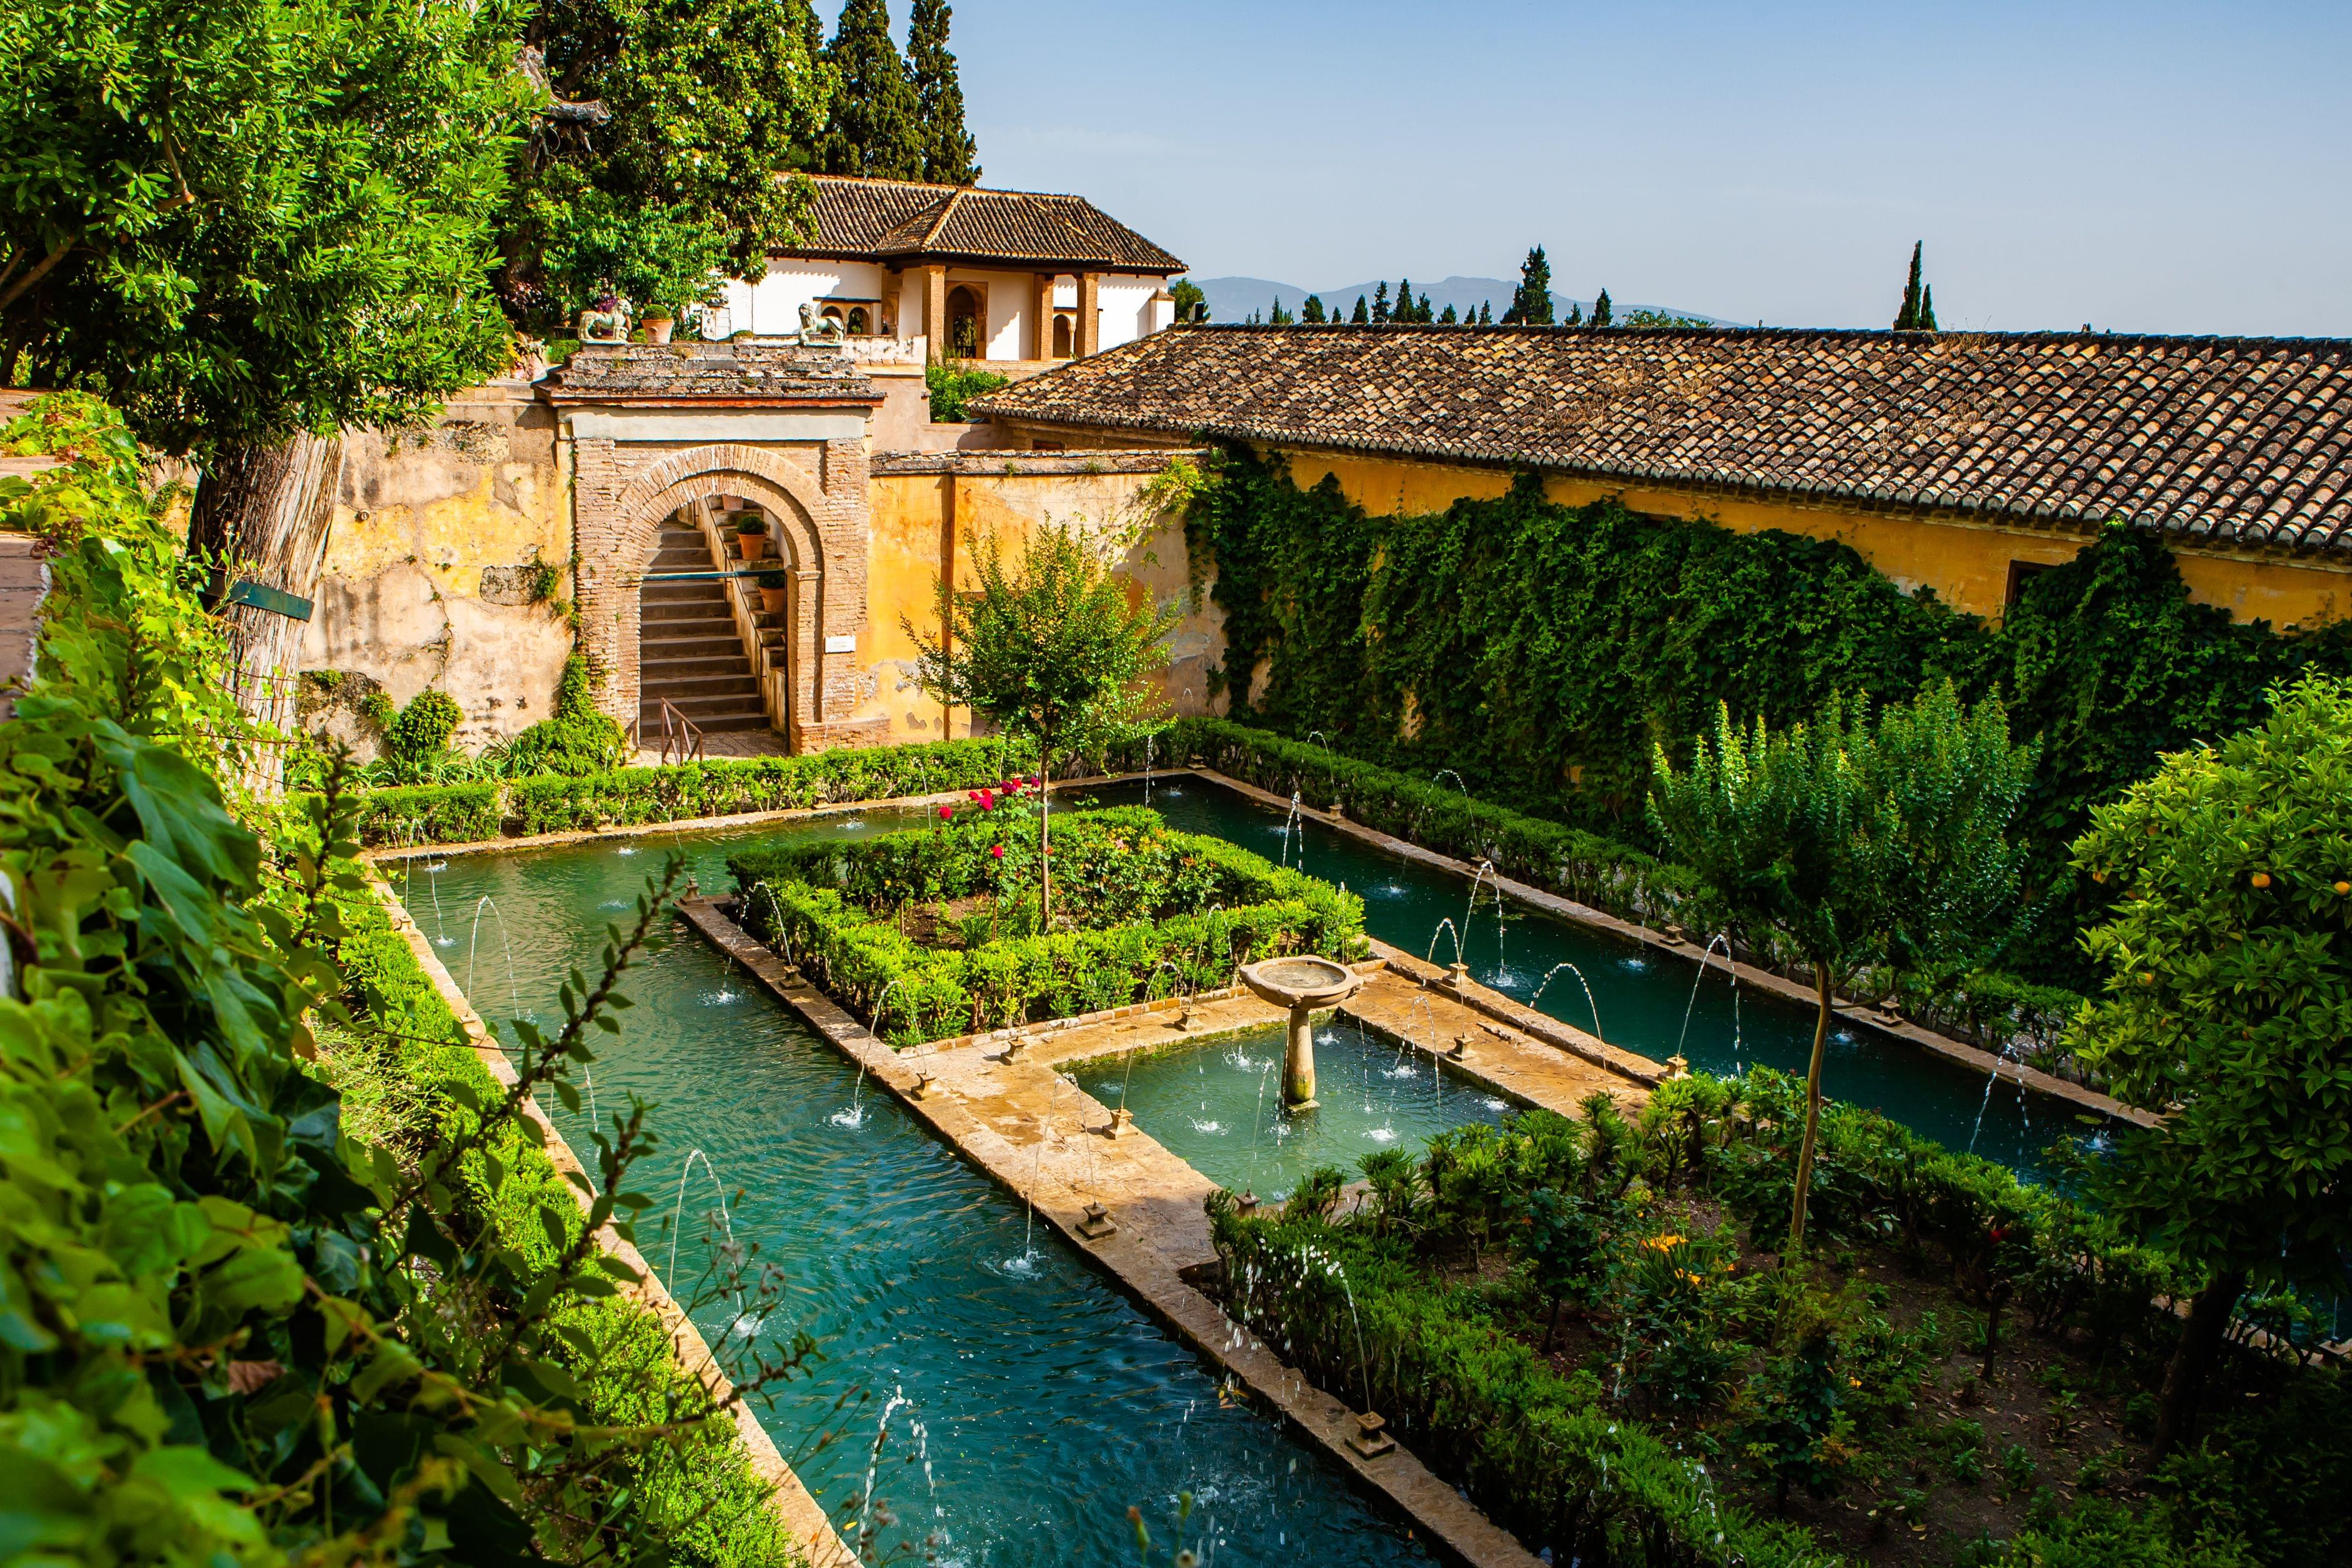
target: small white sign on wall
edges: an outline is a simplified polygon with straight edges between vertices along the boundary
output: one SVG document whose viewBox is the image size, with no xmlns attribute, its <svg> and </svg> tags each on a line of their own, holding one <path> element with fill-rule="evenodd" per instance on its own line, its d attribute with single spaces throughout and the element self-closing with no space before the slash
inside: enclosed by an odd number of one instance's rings
<svg viewBox="0 0 2352 1568">
<path fill-rule="evenodd" d="M 841 635 L 828 635 L 824 640 L 824 653 L 829 654 L 855 653 L 856 646 L 856 639 L 854 634 Z"/>
</svg>

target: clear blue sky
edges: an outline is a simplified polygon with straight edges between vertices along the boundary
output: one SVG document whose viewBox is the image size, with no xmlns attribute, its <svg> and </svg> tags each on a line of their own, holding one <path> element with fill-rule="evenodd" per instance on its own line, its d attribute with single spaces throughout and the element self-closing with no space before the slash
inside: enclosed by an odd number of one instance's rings
<svg viewBox="0 0 2352 1568">
<path fill-rule="evenodd" d="M 987 184 L 1081 192 L 1211 276 L 1240 273 L 1320 288 L 1381 276 L 1513 275 L 1528 243 L 1546 245 L 1561 293 L 1659 302 L 1771 324 L 1887 325 L 1914 238 L 1923 239 L 1943 326 L 2352 335 L 2352 96 L 2342 84 L 2352 47 L 2352 2 L 1933 5 L 1535 4 L 1508 0 L 1132 4 L 1126 0 L 959 0 L 952 29 Z"/>
</svg>

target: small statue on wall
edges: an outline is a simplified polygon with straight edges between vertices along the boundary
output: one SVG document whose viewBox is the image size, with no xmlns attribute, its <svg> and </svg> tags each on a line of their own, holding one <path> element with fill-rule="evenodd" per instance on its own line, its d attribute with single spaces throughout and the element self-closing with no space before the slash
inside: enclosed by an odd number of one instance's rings
<svg viewBox="0 0 2352 1568">
<path fill-rule="evenodd" d="M 581 312 L 579 319 L 579 333 L 583 342 L 596 343 L 622 343 L 628 340 L 630 330 L 630 313 L 627 301 L 613 294 L 607 293 L 599 297 L 594 306 Z"/>
<path fill-rule="evenodd" d="M 800 342 L 805 346 L 839 347 L 845 342 L 845 329 L 839 319 L 818 316 L 814 303 L 804 302 L 800 307 Z"/>
</svg>

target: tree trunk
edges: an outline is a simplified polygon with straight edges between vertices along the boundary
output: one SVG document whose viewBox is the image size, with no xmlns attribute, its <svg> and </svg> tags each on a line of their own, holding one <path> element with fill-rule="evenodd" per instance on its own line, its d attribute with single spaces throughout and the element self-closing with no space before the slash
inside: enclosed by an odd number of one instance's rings
<svg viewBox="0 0 2352 1568">
<path fill-rule="evenodd" d="M 2167 1371 L 2156 1429 L 2148 1458 L 2152 1468 L 2179 1444 L 2193 1436 L 2200 1394 L 2225 1333 L 2232 1308 L 2246 1286 L 2246 1276 L 2242 1270 L 2219 1273 L 2194 1297 Z"/>
<path fill-rule="evenodd" d="M 1821 1101 L 1820 1087 L 1832 1002 L 1831 975 L 1827 964 L 1818 962 L 1813 964 L 1818 1000 L 1817 1027 L 1811 1049 L 1806 1084 L 1806 1111 L 1793 1198 L 1791 1224 L 1787 1251 L 1791 1259 L 1801 1257 Z"/>
<path fill-rule="evenodd" d="M 1050 933 L 1050 864 L 1049 858 L 1050 781 L 1049 750 L 1041 745 L 1040 788 L 1040 936 Z"/>
<path fill-rule="evenodd" d="M 341 438 L 300 435 L 279 446 L 231 447 L 206 468 L 191 512 L 188 545 L 225 574 L 224 590 L 243 579 L 308 600 L 315 599 L 342 469 Z M 227 628 L 235 666 L 232 677 L 240 708 L 255 721 L 290 729 L 296 714 L 295 686 L 307 622 L 257 606 L 222 603 L 215 612 Z"/>
</svg>

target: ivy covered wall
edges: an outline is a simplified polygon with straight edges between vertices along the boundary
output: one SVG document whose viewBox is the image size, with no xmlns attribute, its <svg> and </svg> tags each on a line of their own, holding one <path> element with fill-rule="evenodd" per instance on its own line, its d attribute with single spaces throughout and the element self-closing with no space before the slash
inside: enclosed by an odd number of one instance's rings
<svg viewBox="0 0 2352 1568">
<path fill-rule="evenodd" d="M 2035 916 L 2008 959 L 2043 974 L 2065 972 L 2080 900 L 2063 851 L 2095 804 L 2152 771 L 2158 753 L 2242 728 L 2262 716 L 2266 687 L 2307 667 L 2352 672 L 2352 626 L 2342 623 L 2293 637 L 2191 601 L 2169 549 L 2151 533 L 2113 528 L 2068 563 L 2035 574 L 2005 622 L 1997 626 L 1895 584 L 1848 546 L 1778 531 L 1739 534 L 1706 521 L 1635 515 L 1611 500 L 1572 509 L 1549 500 L 1533 475 L 1494 500 L 1463 500 L 1433 515 L 1369 515 L 1328 479 L 1301 489 L 1280 456 L 1234 449 L 1220 458 L 1190 512 L 1187 537 L 1196 579 L 1213 570 L 1227 651 L 1215 680 L 1236 716 L 1400 769 L 1456 769 L 1471 791 L 1526 811 L 1646 846 L 1642 813 L 1654 741 L 1675 749 L 1707 724 L 1718 700 L 1780 724 L 1811 714 L 1833 689 L 1898 700 L 1948 673 L 1971 695 L 2000 691 L 2018 734 L 2043 736 L 2042 761 L 2025 821 L 2042 850 Z"/>
</svg>

